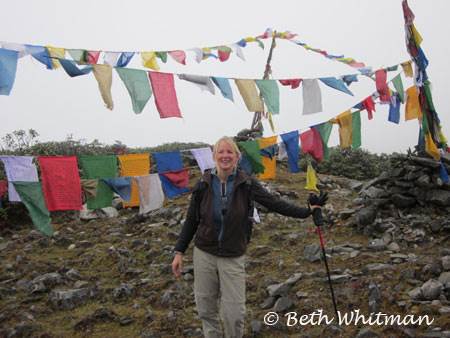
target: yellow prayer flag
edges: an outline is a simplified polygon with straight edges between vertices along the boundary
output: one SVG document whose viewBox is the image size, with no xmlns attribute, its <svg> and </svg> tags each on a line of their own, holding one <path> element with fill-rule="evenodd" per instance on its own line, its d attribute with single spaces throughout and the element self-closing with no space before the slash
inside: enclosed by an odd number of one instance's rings
<svg viewBox="0 0 450 338">
<path fill-rule="evenodd" d="M 46 46 L 47 49 L 49 54 L 52 58 L 51 60 L 53 69 L 58 69 L 56 68 L 60 67 L 60 63 L 58 59 L 54 59 L 57 58 L 65 58 L 65 49 L 63 48 L 54 47 L 50 46 Z"/>
<path fill-rule="evenodd" d="M 342 148 L 350 148 L 352 145 L 352 115 L 350 110 L 347 110 L 336 117 L 336 120 L 339 126 L 339 130 L 340 146 Z"/>
<path fill-rule="evenodd" d="M 422 44 L 423 39 L 419 32 L 417 30 L 414 24 L 412 24 L 411 27 L 412 34 L 417 46 L 420 46 L 421 42 Z"/>
<path fill-rule="evenodd" d="M 430 133 L 428 131 L 425 136 L 425 148 L 426 152 L 436 160 L 439 161 L 440 159 L 440 154 L 438 149 L 432 138 Z"/>
<path fill-rule="evenodd" d="M 144 176 L 149 174 L 150 170 L 150 161 L 148 153 L 143 153 L 141 154 L 135 154 L 119 155 L 118 158 L 120 165 L 120 176 Z M 124 207 L 134 207 L 139 206 L 139 191 L 138 186 L 135 180 L 132 180 L 131 197 L 129 202 L 124 202 Z"/>
<path fill-rule="evenodd" d="M 406 91 L 407 96 L 407 100 L 405 110 L 405 119 L 406 121 L 414 119 L 421 119 L 422 115 L 419 99 L 419 94 L 415 85 L 414 85 L 409 88 Z"/>
<path fill-rule="evenodd" d="M 442 128 L 440 125 L 438 128 L 438 133 L 440 142 L 443 144 L 447 144 L 447 139 L 444 134 L 442 130 Z"/>
<path fill-rule="evenodd" d="M 317 178 L 316 173 L 314 169 L 311 164 L 308 164 L 307 168 L 306 179 L 306 184 L 305 189 L 308 190 L 312 190 L 318 192 L 319 192 L 319 189 L 317 187 Z"/>
<path fill-rule="evenodd" d="M 406 77 L 413 77 L 413 72 L 412 65 L 411 61 L 406 61 L 408 62 L 401 63 L 401 65 L 403 69 L 404 73 Z"/>
<path fill-rule="evenodd" d="M 264 173 L 258 174 L 258 178 L 263 180 L 266 179 L 274 179 L 276 176 L 276 158 L 274 155 L 271 159 L 265 156 L 262 156 L 262 163 L 264 167 L 265 168 Z M 277 136 L 270 136 L 272 137 L 261 138 L 257 140 L 260 149 L 263 149 L 271 146 L 277 144 Z"/>
<path fill-rule="evenodd" d="M 263 102 L 260 97 L 257 90 L 256 85 L 254 80 L 246 79 L 235 79 L 235 83 L 242 97 L 247 108 L 251 112 L 263 112 L 264 108 Z"/>
<path fill-rule="evenodd" d="M 160 70 L 160 68 L 157 61 L 156 54 L 155 52 L 141 52 L 142 63 L 144 67 L 152 69 L 158 71 Z"/>
<path fill-rule="evenodd" d="M 111 91 L 112 81 L 112 68 L 110 65 L 102 64 L 93 64 L 93 72 L 96 79 L 98 83 L 99 89 L 104 102 L 107 108 L 111 110 L 113 109 L 113 103 Z"/>
</svg>

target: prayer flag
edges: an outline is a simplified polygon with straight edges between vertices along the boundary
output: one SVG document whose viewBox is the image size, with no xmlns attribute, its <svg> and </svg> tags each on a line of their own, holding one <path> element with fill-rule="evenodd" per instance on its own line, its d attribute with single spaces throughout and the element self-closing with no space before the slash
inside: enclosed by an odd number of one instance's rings
<svg viewBox="0 0 450 338">
<path fill-rule="evenodd" d="M 93 67 L 93 72 L 96 79 L 98 83 L 99 89 L 103 100 L 107 108 L 111 110 L 113 109 L 113 103 L 111 91 L 112 81 L 112 67 L 108 65 L 100 64 L 94 64 Z"/>
<path fill-rule="evenodd" d="M 278 81 L 284 86 L 291 86 L 291 89 L 295 89 L 298 88 L 302 80 L 303 79 L 286 79 Z"/>
<path fill-rule="evenodd" d="M 407 98 L 406 106 L 405 111 L 405 119 L 406 121 L 414 119 L 420 119 L 422 115 L 419 99 L 419 94 L 416 86 L 414 85 L 412 86 L 406 90 Z"/>
<path fill-rule="evenodd" d="M 360 111 L 355 111 L 357 112 L 352 113 L 352 149 L 356 149 L 361 147 L 361 120 Z"/>
<path fill-rule="evenodd" d="M 97 64 L 100 55 L 100 51 L 87 51 L 85 55 L 86 57 L 86 62 L 89 64 Z"/>
<path fill-rule="evenodd" d="M 123 201 L 128 202 L 130 201 L 131 195 L 131 177 L 116 177 L 112 178 L 102 178 L 101 180 L 108 185 L 109 188 L 114 192 L 120 196 Z"/>
<path fill-rule="evenodd" d="M 150 98 L 152 94 L 150 87 L 149 80 L 145 71 L 136 69 L 132 69 L 116 67 L 118 68 L 115 68 L 121 79 L 124 83 L 130 96 L 132 101 L 133 111 L 137 114 L 141 113 Z"/>
<path fill-rule="evenodd" d="M 48 236 L 53 236 L 53 229 L 51 223 L 50 214 L 45 204 L 41 186 L 41 182 L 26 182 L 18 181 L 14 183 L 15 191 L 17 191 L 22 201 L 26 207 L 29 213 L 34 225 L 39 231 Z"/>
<path fill-rule="evenodd" d="M 142 63 L 144 67 L 152 69 L 158 71 L 160 70 L 160 68 L 157 61 L 155 52 L 141 52 Z"/>
<path fill-rule="evenodd" d="M 391 100 L 389 110 L 389 114 L 388 121 L 398 124 L 399 124 L 400 118 L 400 100 L 399 95 L 397 92 L 396 94 L 391 96 Z"/>
<path fill-rule="evenodd" d="M 328 143 L 330 135 L 332 130 L 333 124 L 329 122 L 325 122 L 318 125 L 311 127 L 319 132 L 321 140 L 322 140 L 323 154 L 324 158 L 327 159 L 329 158 L 329 152 Z"/>
<path fill-rule="evenodd" d="M 401 74 L 398 74 L 398 75 L 394 77 L 392 81 L 395 89 L 398 94 L 399 98 L 401 103 L 404 103 L 404 89 L 401 77 Z"/>
<path fill-rule="evenodd" d="M 81 185 L 76 156 L 40 156 L 38 159 L 41 172 L 42 188 L 48 211 L 67 210 L 82 210 L 81 189 Z"/>
<path fill-rule="evenodd" d="M 51 58 L 52 65 L 52 69 L 57 69 L 60 65 L 58 58 L 59 59 L 64 59 L 65 57 L 65 49 L 63 48 L 54 47 L 50 46 L 46 46 L 49 55 L 52 59 Z"/>
<path fill-rule="evenodd" d="M 316 172 L 310 163 L 309 165 L 308 163 L 307 169 L 306 180 L 306 184 L 305 189 L 308 190 L 312 190 L 318 192 L 319 192 L 319 189 L 317 187 L 317 179 Z"/>
<path fill-rule="evenodd" d="M 139 191 L 139 199 L 140 203 L 139 214 L 144 214 L 162 207 L 164 200 L 164 194 L 163 192 L 160 178 L 158 174 L 151 174 L 149 175 L 133 177 L 138 187 Z"/>
<path fill-rule="evenodd" d="M 213 77 L 211 78 L 214 83 L 219 89 L 224 97 L 234 102 L 232 89 L 227 78 L 217 77 Z"/>
<path fill-rule="evenodd" d="M 174 198 L 182 194 L 189 192 L 189 187 L 183 187 L 177 186 L 180 182 L 188 176 L 187 168 L 186 170 L 181 170 L 177 172 L 169 173 L 159 174 L 162 185 L 164 191 L 166 196 L 170 199 Z M 175 180 L 176 184 L 174 184 L 171 180 Z M 165 175 L 170 174 L 170 178 Z"/>
<path fill-rule="evenodd" d="M 338 79 L 334 77 L 327 77 L 325 78 L 319 78 L 319 80 L 328 86 L 335 89 L 350 95 L 353 96 L 353 94 L 347 87 L 344 81 L 340 79 Z"/>
<path fill-rule="evenodd" d="M 322 139 L 318 130 L 314 128 L 310 128 L 309 130 L 300 134 L 301 145 L 301 149 L 303 153 L 310 154 L 315 160 L 319 162 L 323 160 L 323 146 Z"/>
<path fill-rule="evenodd" d="M 122 52 L 121 54 L 120 52 L 120 57 L 119 57 L 116 65 L 114 66 L 119 67 L 126 67 L 129 63 L 133 57 L 135 53 L 133 52 Z"/>
<path fill-rule="evenodd" d="M 78 68 L 78 67 L 75 62 L 75 61 L 70 60 L 63 59 L 59 60 L 62 67 L 67 74 L 71 77 L 75 77 L 85 75 L 91 72 L 93 68 L 91 67 L 93 66 L 87 66 L 83 68 Z"/>
<path fill-rule="evenodd" d="M 368 119 L 371 120 L 373 119 L 373 113 L 375 110 L 375 104 L 373 100 L 372 96 L 370 96 L 368 97 L 362 101 L 363 108 L 366 109 L 366 110 L 368 114 Z"/>
<path fill-rule="evenodd" d="M 402 67 L 406 77 L 413 77 L 412 61 L 408 61 L 401 64 Z"/>
<path fill-rule="evenodd" d="M 0 160 L 4 163 L 5 170 L 8 181 L 8 193 L 10 202 L 19 202 L 21 201 L 20 197 L 16 191 L 14 187 L 13 182 L 17 181 L 28 182 L 38 182 L 38 176 L 36 167 L 33 163 L 33 156 L 0 156 Z"/>
<path fill-rule="evenodd" d="M 390 91 L 386 81 L 387 81 L 387 73 L 385 69 L 380 69 L 375 72 L 376 84 L 376 88 L 380 96 L 380 99 L 381 103 L 389 103 L 390 101 Z"/>
<path fill-rule="evenodd" d="M 266 179 L 274 179 L 276 175 L 276 159 L 275 157 L 269 158 L 265 156 L 262 156 L 262 164 L 264 167 L 264 172 L 259 174 L 258 178 L 263 180 Z M 260 150 L 277 144 L 277 136 L 273 136 L 269 137 L 261 138 L 257 139 L 259 147 Z"/>
<path fill-rule="evenodd" d="M 243 161 L 249 161 L 247 162 L 251 165 L 253 173 L 263 173 L 265 168 L 263 164 L 262 163 L 262 157 L 260 153 L 260 148 L 258 142 L 254 140 L 250 140 L 252 141 L 238 142 L 239 148 L 240 146 L 245 154 L 245 160 Z"/>
<path fill-rule="evenodd" d="M 83 178 L 96 179 L 117 177 L 117 160 L 115 155 L 93 155 L 89 156 L 85 155 L 79 157 L 83 173 Z M 113 194 L 112 190 L 103 182 L 99 180 L 97 188 L 97 194 L 95 198 L 87 198 L 87 205 L 89 209 L 96 209 L 111 206 Z"/>
<path fill-rule="evenodd" d="M 16 75 L 18 56 L 18 52 L 1 48 L 0 49 L 0 95 L 9 95 L 13 87 Z"/>
<path fill-rule="evenodd" d="M 340 147 L 343 148 L 350 148 L 352 144 L 352 115 L 349 109 L 346 111 L 338 115 L 335 120 L 337 124 L 338 122 L 339 127 L 339 131 Z"/>
<path fill-rule="evenodd" d="M 279 89 L 276 80 L 255 80 L 255 82 L 258 87 L 266 105 L 269 112 L 273 114 L 279 114 L 280 105 L 279 100 Z"/>
<path fill-rule="evenodd" d="M 165 73 L 153 72 L 149 72 L 149 76 L 153 90 L 155 103 L 160 116 L 160 118 L 178 117 L 182 118 L 178 102 L 177 97 L 175 89 L 174 84 L 173 74 Z"/>
<path fill-rule="evenodd" d="M 206 76 L 194 75 L 184 74 L 180 74 L 178 75 L 179 79 L 187 81 L 193 83 L 203 91 L 207 91 L 214 95 L 215 95 L 215 90 L 214 85 L 210 78 Z"/>
<path fill-rule="evenodd" d="M 180 151 L 173 151 L 169 152 L 157 152 L 151 153 L 156 163 L 157 171 L 159 173 L 161 173 L 173 171 L 177 171 L 183 169 L 183 164 Z"/>
<path fill-rule="evenodd" d="M 255 81 L 248 79 L 235 79 L 235 83 L 243 99 L 248 111 L 253 112 L 260 112 L 264 111 L 263 103 L 257 91 Z"/>
<path fill-rule="evenodd" d="M 186 54 L 184 51 L 180 50 L 175 50 L 173 51 L 169 51 L 169 55 L 177 62 L 181 64 L 186 65 Z"/>
<path fill-rule="evenodd" d="M 302 83 L 303 91 L 303 115 L 317 113 L 323 111 L 321 93 L 320 87 L 317 79 L 304 79 Z"/>
<path fill-rule="evenodd" d="M 133 154 L 119 155 L 118 158 L 120 166 L 120 176 L 144 176 L 149 174 L 150 170 L 150 159 L 148 153 L 143 153 L 141 154 Z M 124 203 L 124 207 L 132 207 L 139 206 L 139 195 L 138 188 L 134 180 L 131 185 L 131 196 L 128 202 Z"/>
<path fill-rule="evenodd" d="M 190 150 L 196 160 L 199 167 L 202 173 L 206 170 L 210 169 L 215 167 L 215 163 L 213 158 L 213 154 L 210 147 L 205 147 L 203 148 L 199 148 Z"/>
<path fill-rule="evenodd" d="M 52 69 L 53 67 L 50 56 L 47 49 L 45 47 L 41 46 L 29 45 L 27 43 L 26 47 L 26 51 L 32 55 L 32 57 L 41 63 L 45 65 L 47 69 Z"/>
<path fill-rule="evenodd" d="M 290 172 L 295 173 L 299 173 L 300 169 L 298 165 L 299 153 L 300 149 L 299 144 L 299 134 L 298 130 L 280 135 L 286 150 L 288 158 L 288 163 Z"/>
</svg>

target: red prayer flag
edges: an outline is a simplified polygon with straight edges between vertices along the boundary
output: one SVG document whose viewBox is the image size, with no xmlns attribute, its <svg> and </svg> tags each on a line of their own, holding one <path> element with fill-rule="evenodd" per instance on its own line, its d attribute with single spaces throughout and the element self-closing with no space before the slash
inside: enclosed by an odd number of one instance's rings
<svg viewBox="0 0 450 338">
<path fill-rule="evenodd" d="M 87 51 L 86 60 L 88 64 L 97 64 L 100 55 L 100 51 Z"/>
<path fill-rule="evenodd" d="M 41 172 L 42 188 L 48 211 L 65 210 L 82 210 L 81 185 L 76 156 L 40 156 L 38 159 Z"/>
<path fill-rule="evenodd" d="M 375 110 L 375 104 L 373 100 L 372 96 L 368 96 L 362 103 L 363 107 L 367 110 L 368 114 L 368 119 L 371 120 L 373 119 L 373 113 Z"/>
<path fill-rule="evenodd" d="M 300 134 L 301 146 L 301 151 L 304 153 L 308 153 L 318 162 L 322 161 L 323 157 L 323 145 L 321 137 L 317 129 L 312 128 L 307 131 Z"/>
<path fill-rule="evenodd" d="M 4 196 L 3 195 L 7 192 L 8 188 L 8 184 L 7 180 L 0 180 L 0 198 Z"/>
<path fill-rule="evenodd" d="M 219 60 L 222 62 L 227 61 L 229 59 L 231 52 L 231 51 L 227 50 L 229 51 L 224 51 L 219 49 L 218 52 Z"/>
<path fill-rule="evenodd" d="M 285 79 L 283 80 L 279 80 L 280 83 L 284 86 L 291 86 L 292 89 L 298 88 L 302 80 L 303 79 Z"/>
<path fill-rule="evenodd" d="M 150 71 L 148 72 L 154 94 L 154 98 L 156 106 L 161 118 L 178 117 L 182 117 L 179 107 L 176 93 L 174 85 L 174 79 L 173 74 L 168 73 L 152 72 Z"/>
<path fill-rule="evenodd" d="M 387 81 L 387 73 L 385 69 L 380 69 L 375 72 L 376 84 L 376 88 L 380 96 L 380 99 L 381 103 L 390 103 L 390 91 L 386 81 Z"/>
<path fill-rule="evenodd" d="M 163 175 L 174 185 L 179 188 L 184 188 L 188 186 L 189 182 L 189 173 L 188 169 L 182 169 L 182 170 L 170 172 L 163 173 L 160 175 Z"/>
</svg>

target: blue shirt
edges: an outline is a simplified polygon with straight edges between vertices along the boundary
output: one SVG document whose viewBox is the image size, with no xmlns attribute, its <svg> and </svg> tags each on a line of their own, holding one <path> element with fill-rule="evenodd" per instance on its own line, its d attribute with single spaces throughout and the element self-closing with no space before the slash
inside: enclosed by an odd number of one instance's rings
<svg viewBox="0 0 450 338">
<path fill-rule="evenodd" d="M 234 180 L 236 176 L 236 170 L 230 175 L 228 177 L 226 182 L 222 184 L 219 177 L 217 175 L 217 171 L 214 167 L 211 172 L 212 181 L 213 197 L 213 221 L 215 225 L 218 235 L 218 239 L 220 242 L 223 238 L 223 223 L 224 217 L 231 199 L 233 190 Z"/>
</svg>

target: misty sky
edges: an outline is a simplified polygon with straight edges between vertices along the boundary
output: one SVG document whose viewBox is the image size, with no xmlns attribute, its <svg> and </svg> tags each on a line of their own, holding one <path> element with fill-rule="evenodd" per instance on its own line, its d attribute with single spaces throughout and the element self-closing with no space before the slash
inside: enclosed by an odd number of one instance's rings
<svg viewBox="0 0 450 338">
<path fill-rule="evenodd" d="M 258 1 L 124 1 L 108 0 L 65 2 L 40 0 L 36 1 L 9 1 L 4 3 L 0 16 L 0 41 L 24 43 L 93 50 L 130 51 L 187 49 L 233 43 L 244 37 L 259 35 L 267 28 L 298 33 L 298 40 L 336 55 L 341 54 L 363 62 L 375 69 L 397 64 L 409 59 L 404 42 L 404 24 L 400 0 L 370 0 Z M 223 135 L 235 135 L 239 130 L 250 127 L 253 113 L 248 112 L 233 83 L 235 103 L 225 100 L 217 90 L 215 97 L 186 82 L 175 79 L 183 119 L 160 119 L 152 97 L 141 115 L 134 114 L 129 96 L 121 80 L 114 71 L 112 93 L 115 106 L 113 112 L 105 108 L 92 74 L 79 78 L 69 78 L 63 70 L 46 70 L 44 66 L 28 56 L 19 60 L 15 85 L 10 96 L 0 96 L 0 110 L 3 117 L 0 124 L 0 137 L 16 129 L 34 129 L 39 132 L 41 141 L 63 140 L 71 133 L 75 139 L 98 140 L 109 144 L 118 139 L 129 146 L 152 146 L 167 142 L 201 141 L 211 143 Z M 424 40 L 422 46 L 430 62 L 428 71 L 432 86 L 435 105 L 442 122 L 445 134 L 449 138 L 450 112 L 448 79 L 450 75 L 448 64 L 450 23 L 448 17 L 450 2 L 446 0 L 410 0 L 409 4 L 416 16 L 415 23 Z M 328 120 L 351 107 L 375 91 L 374 81 L 360 77 L 360 82 L 350 85 L 354 98 L 321 85 L 324 111 L 311 117 L 302 116 L 301 89 L 293 90 L 280 86 L 280 115 L 275 117 L 276 134 L 298 129 L 302 131 L 311 125 Z M 354 68 L 325 58 L 286 41 L 279 40 L 272 57 L 273 78 L 314 78 L 357 73 Z M 270 42 L 265 40 L 266 47 L 263 51 L 253 43 L 244 49 L 245 61 L 232 54 L 229 61 L 223 63 L 212 59 L 196 64 L 193 53 L 188 52 L 187 67 L 170 60 L 161 66 L 161 71 L 241 78 L 262 78 Z M 362 113 L 362 147 L 377 152 L 404 151 L 417 143 L 418 121 L 404 122 L 402 107 L 402 122 L 398 125 L 387 122 L 388 106 L 378 106 L 373 120 L 368 122 L 366 112 Z M 335 126 L 330 144 L 338 144 L 337 129 Z M 142 68 L 138 55 L 129 67 Z M 405 89 L 413 83 L 404 80 Z M 266 136 L 271 134 L 266 126 Z"/>
</svg>

